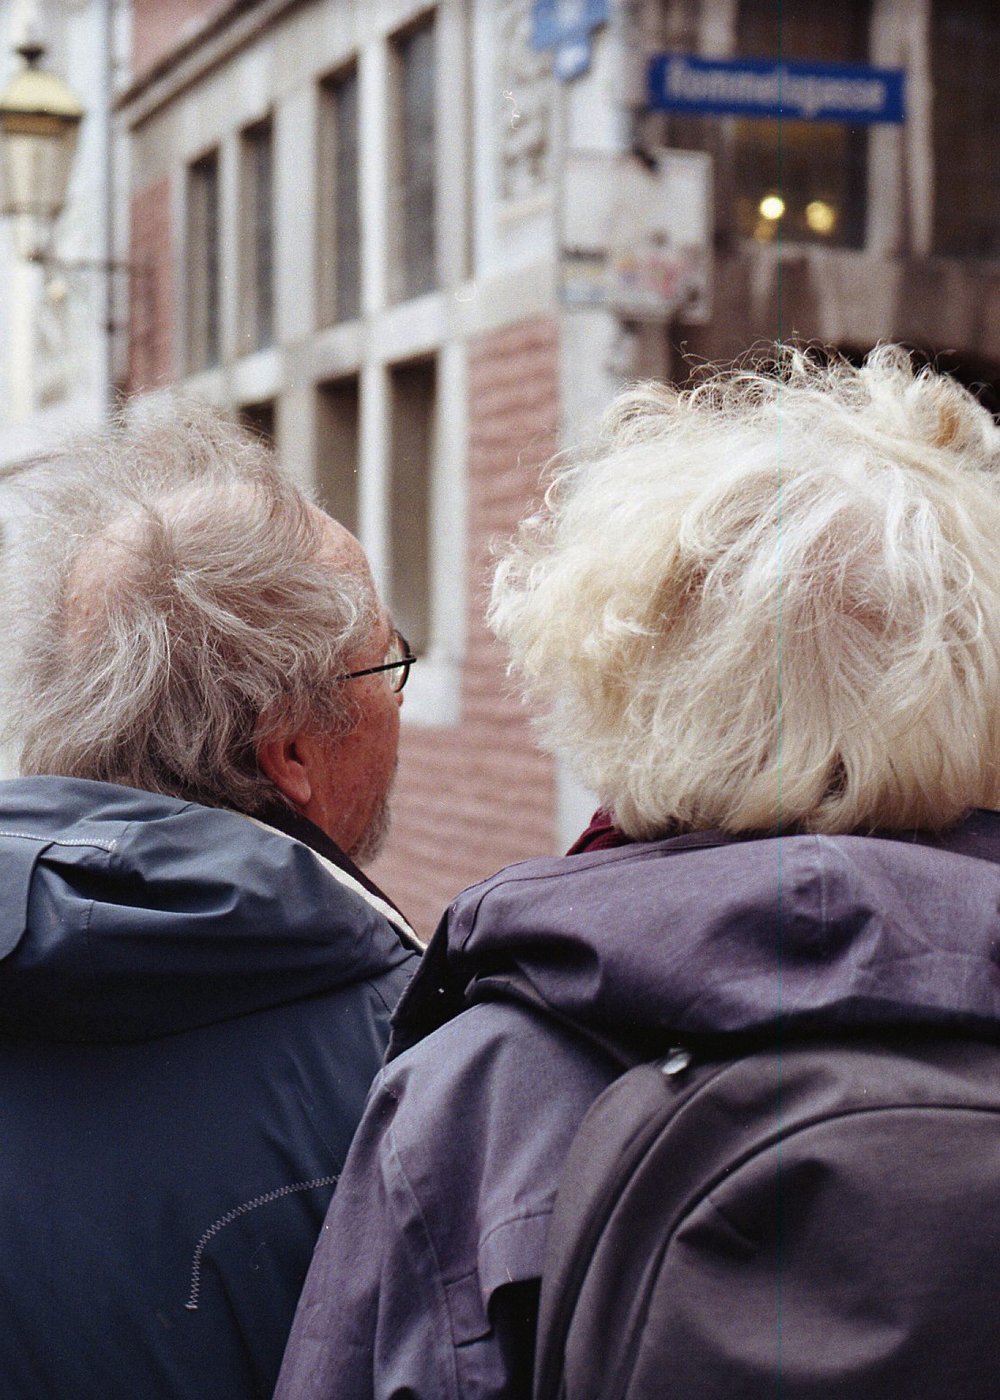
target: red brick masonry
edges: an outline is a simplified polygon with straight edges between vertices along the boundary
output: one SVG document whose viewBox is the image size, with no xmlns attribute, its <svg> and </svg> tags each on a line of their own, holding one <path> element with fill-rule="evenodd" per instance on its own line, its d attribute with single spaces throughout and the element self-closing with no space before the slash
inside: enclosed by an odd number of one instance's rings
<svg viewBox="0 0 1000 1400">
<path fill-rule="evenodd" d="M 174 380 L 173 341 L 175 317 L 173 280 L 172 233 L 169 180 L 166 176 L 133 195 L 131 209 L 131 259 L 136 268 L 131 274 L 130 305 L 128 391 L 134 393 L 159 387 Z"/>
<path fill-rule="evenodd" d="M 428 728 L 404 725 L 393 829 L 387 850 L 372 873 L 427 937 L 447 903 L 460 889 L 509 862 L 556 850 L 555 762 L 537 749 L 528 719 L 505 676 L 503 654 L 484 626 L 492 541 L 509 539 L 518 521 L 538 498 L 540 471 L 557 447 L 559 415 L 558 328 L 549 318 L 519 323 L 482 337 L 470 345 L 469 392 L 467 575 L 467 647 L 461 682 L 461 716 L 457 727 Z"/>
</svg>

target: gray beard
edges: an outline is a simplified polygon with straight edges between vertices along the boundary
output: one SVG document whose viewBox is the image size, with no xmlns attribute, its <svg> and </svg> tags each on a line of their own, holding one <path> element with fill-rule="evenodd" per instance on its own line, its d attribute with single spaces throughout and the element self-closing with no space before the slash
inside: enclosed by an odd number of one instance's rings
<svg viewBox="0 0 1000 1400">
<path fill-rule="evenodd" d="M 371 821 L 357 842 L 347 853 L 350 859 L 361 868 L 373 862 L 380 853 L 388 836 L 391 824 L 391 817 L 389 796 L 387 793 L 373 815 Z"/>
</svg>

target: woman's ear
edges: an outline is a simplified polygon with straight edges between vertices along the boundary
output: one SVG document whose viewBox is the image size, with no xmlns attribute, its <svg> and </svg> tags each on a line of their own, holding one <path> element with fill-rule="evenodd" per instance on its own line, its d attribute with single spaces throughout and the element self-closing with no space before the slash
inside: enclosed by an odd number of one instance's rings
<svg viewBox="0 0 1000 1400">
<path fill-rule="evenodd" d="M 258 745 L 256 753 L 258 765 L 263 773 L 271 780 L 282 796 L 296 808 L 301 809 L 310 802 L 312 795 L 312 784 L 310 779 L 308 746 L 300 733 L 282 738 L 265 740 Z"/>
</svg>

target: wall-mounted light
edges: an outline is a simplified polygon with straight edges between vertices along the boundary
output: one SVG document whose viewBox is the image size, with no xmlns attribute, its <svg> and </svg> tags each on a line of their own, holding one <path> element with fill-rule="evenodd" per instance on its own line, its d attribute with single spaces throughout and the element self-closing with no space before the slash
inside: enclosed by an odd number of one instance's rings
<svg viewBox="0 0 1000 1400">
<path fill-rule="evenodd" d="M 837 221 L 837 209 L 827 201 L 818 199 L 809 202 L 805 209 L 805 219 L 810 230 L 821 235 L 829 235 L 833 230 Z"/>
</svg>

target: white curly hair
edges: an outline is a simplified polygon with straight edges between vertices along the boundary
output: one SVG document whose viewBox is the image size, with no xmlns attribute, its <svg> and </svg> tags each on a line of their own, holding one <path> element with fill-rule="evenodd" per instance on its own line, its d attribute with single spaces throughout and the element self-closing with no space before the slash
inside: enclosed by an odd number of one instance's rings
<svg viewBox="0 0 1000 1400">
<path fill-rule="evenodd" d="M 646 840 L 680 829 L 837 832 L 943 828 L 968 809 L 1000 802 L 1000 428 L 967 390 L 931 368 L 916 370 L 904 350 L 888 345 L 872 352 L 861 367 L 808 351 L 781 349 L 767 364 L 718 371 L 688 391 L 646 383 L 619 396 L 591 450 L 556 462 L 542 512 L 528 519 L 496 570 L 490 617 L 530 698 L 540 704 L 547 743 L 566 754 L 627 835 Z"/>
</svg>

